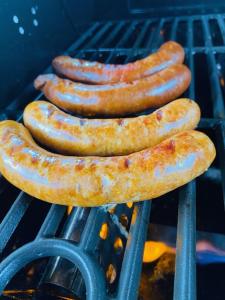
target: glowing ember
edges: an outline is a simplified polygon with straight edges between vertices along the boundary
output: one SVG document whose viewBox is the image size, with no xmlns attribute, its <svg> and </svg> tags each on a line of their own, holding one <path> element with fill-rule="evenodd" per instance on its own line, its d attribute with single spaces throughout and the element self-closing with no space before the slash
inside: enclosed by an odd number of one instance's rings
<svg viewBox="0 0 225 300">
<path fill-rule="evenodd" d="M 118 252 L 116 253 L 121 253 L 121 252 L 123 249 L 123 244 L 122 239 L 118 237 L 118 239 L 117 237 L 114 243 L 114 249 Z"/>
<path fill-rule="evenodd" d="M 165 243 L 161 242 L 147 241 L 145 244 L 143 258 L 143 262 L 148 263 L 150 263 L 156 260 L 160 257 L 165 253 L 175 253 L 175 249 L 166 245 Z"/>
<path fill-rule="evenodd" d="M 68 206 L 67 209 L 67 215 L 71 215 L 70 214 L 73 208 L 73 206 Z"/>
<path fill-rule="evenodd" d="M 132 208 L 133 204 L 133 202 L 127 202 L 126 204 L 128 208 Z"/>
<path fill-rule="evenodd" d="M 117 273 L 116 275 L 116 270 L 114 266 L 111 264 L 108 266 L 108 268 L 106 272 L 106 277 L 110 284 L 111 284 L 115 281 L 116 277 Z"/>
<path fill-rule="evenodd" d="M 103 223 L 101 229 L 99 233 L 99 235 L 101 238 L 101 239 L 105 240 L 107 238 L 108 234 L 108 224 L 107 223 Z"/>
</svg>

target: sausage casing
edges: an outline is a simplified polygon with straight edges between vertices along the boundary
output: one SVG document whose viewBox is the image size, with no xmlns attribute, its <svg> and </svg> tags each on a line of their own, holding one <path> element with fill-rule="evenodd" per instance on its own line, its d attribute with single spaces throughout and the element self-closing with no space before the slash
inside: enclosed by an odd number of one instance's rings
<svg viewBox="0 0 225 300">
<path fill-rule="evenodd" d="M 88 85 L 79 83 L 75 83 L 69 80 L 62 79 L 53 74 L 42 75 L 38 76 L 34 83 L 35 87 L 43 92 L 48 99 L 59 107 L 68 111 L 85 115 L 123 115 L 130 113 L 139 112 L 148 108 L 159 107 L 179 97 L 189 86 L 191 78 L 191 74 L 188 68 L 183 65 L 173 65 L 151 76 L 140 79 L 130 83 L 120 83 L 108 85 Z"/>
<path fill-rule="evenodd" d="M 60 56 L 55 58 L 52 63 L 54 69 L 60 74 L 70 79 L 80 81 L 101 84 L 113 83 L 122 82 L 128 82 L 133 81 L 137 79 L 151 75 L 166 68 L 171 65 L 176 64 L 182 64 L 184 60 L 184 51 L 181 45 L 173 41 L 169 41 L 162 45 L 156 53 L 151 54 L 145 58 L 134 62 L 123 65 L 104 64 L 97 62 L 90 62 L 85 60 L 77 59 L 72 58 L 68 56 Z"/>
<path fill-rule="evenodd" d="M 22 125 L 13 121 L 2 121 L 0 125 L 0 171 L 7 180 L 25 192 L 40 199 L 53 203 L 67 205 L 90 206 L 97 206 L 112 203 L 121 203 L 129 201 L 137 201 L 155 198 L 172 190 L 188 182 L 205 171 L 215 158 L 215 147 L 209 138 L 204 134 L 193 130 L 180 133 L 165 140 L 161 143 L 151 148 L 125 156 L 109 157 L 76 157 L 57 155 L 46 151 L 36 145 L 27 129 Z"/>
<path fill-rule="evenodd" d="M 51 103 L 44 101 L 36 101 L 29 104 L 25 109 L 23 117 L 25 125 L 29 130 L 34 138 L 42 144 L 47 146 L 47 147 L 63 154 L 76 155 L 93 155 L 102 156 L 123 155 L 133 153 L 155 145 L 170 136 L 182 131 L 195 128 L 200 120 L 200 111 L 199 107 L 194 101 L 187 99 L 178 99 L 168 104 L 149 115 L 132 118 L 116 119 L 85 119 L 74 117 L 60 110 Z"/>
</svg>

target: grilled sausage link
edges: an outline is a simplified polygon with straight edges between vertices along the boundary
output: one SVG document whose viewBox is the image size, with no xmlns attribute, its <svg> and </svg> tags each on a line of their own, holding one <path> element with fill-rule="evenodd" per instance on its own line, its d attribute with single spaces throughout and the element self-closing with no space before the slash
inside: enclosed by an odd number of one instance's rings
<svg viewBox="0 0 225 300">
<path fill-rule="evenodd" d="M 151 76 L 140 79 L 130 83 L 121 83 L 109 85 L 98 85 L 92 86 L 73 82 L 69 80 L 62 79 L 53 74 L 41 75 L 37 77 L 34 84 L 37 89 L 42 90 L 46 97 L 52 102 L 63 109 L 68 111 L 85 115 L 124 115 L 128 113 L 138 112 L 151 107 L 159 107 L 173 100 L 182 94 L 189 86 L 191 78 L 191 74 L 188 68 L 183 65 L 174 65 Z"/>
<path fill-rule="evenodd" d="M 17 187 L 29 194 L 45 201 L 64 205 L 97 206 L 112 203 L 123 203 L 129 201 L 137 201 L 155 198 L 185 184 L 205 171 L 215 158 L 215 148 L 212 142 L 205 134 L 195 131 L 186 131 L 173 136 L 153 147 L 127 156 L 109 157 L 80 157 L 62 156 L 48 152 L 36 145 L 27 129 L 22 125 L 13 121 L 2 121 L 0 125 L 0 171 L 5 178 Z"/>
<path fill-rule="evenodd" d="M 60 56 L 55 58 L 52 63 L 53 67 L 57 72 L 57 73 L 65 76 L 69 78 L 69 79 L 93 83 L 102 84 L 133 81 L 137 79 L 151 75 L 166 68 L 171 65 L 176 64 L 182 64 L 184 60 L 184 51 L 181 45 L 173 41 L 169 41 L 162 45 L 156 53 L 151 54 L 145 58 L 134 62 L 123 65 L 104 64 L 97 62 L 90 62 L 85 60 L 77 59 L 72 58 L 68 56 Z"/>
<path fill-rule="evenodd" d="M 200 116 L 200 110 L 198 106 L 194 101 L 187 99 L 179 99 L 168 104 L 149 115 L 134 118 L 114 119 L 82 119 L 71 116 L 61 111 L 52 104 L 44 101 L 36 101 L 29 104 L 26 108 L 23 116 L 25 125 L 30 131 L 32 135 L 36 140 L 52 149 L 64 154 L 81 155 L 95 155 L 100 156 L 123 155 L 139 151 L 157 144 L 166 138 L 182 131 L 195 128 L 199 122 Z"/>
</svg>

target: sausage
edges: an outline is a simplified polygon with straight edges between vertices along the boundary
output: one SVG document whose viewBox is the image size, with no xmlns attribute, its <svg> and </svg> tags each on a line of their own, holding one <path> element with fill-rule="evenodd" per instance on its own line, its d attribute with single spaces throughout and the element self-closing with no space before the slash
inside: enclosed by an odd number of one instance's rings
<svg viewBox="0 0 225 300">
<path fill-rule="evenodd" d="M 184 60 L 184 51 L 181 45 L 173 41 L 169 41 L 162 45 L 156 53 L 151 54 L 145 58 L 134 62 L 123 65 L 104 64 L 97 62 L 90 62 L 85 60 L 77 59 L 72 58 L 68 56 L 59 56 L 54 59 L 52 63 L 53 67 L 57 73 L 66 77 L 70 79 L 80 81 L 99 84 L 115 83 L 120 82 L 130 82 L 153 74 L 166 68 L 171 65 L 176 64 L 182 64 Z"/>
<path fill-rule="evenodd" d="M 0 171 L 7 180 L 23 191 L 37 198 L 53 203 L 76 206 L 98 206 L 113 203 L 124 203 L 130 201 L 138 201 L 155 198 L 185 184 L 205 171 L 215 158 L 215 148 L 211 140 L 203 133 L 191 130 L 179 133 L 165 140 L 161 143 L 151 148 L 125 156 L 109 157 L 82 157 L 64 156 L 50 153 L 36 145 L 27 129 L 21 124 L 11 121 L 1 121 L 0 126 Z"/>
<path fill-rule="evenodd" d="M 72 155 L 95 155 L 100 156 L 123 155 L 142 150 L 155 145 L 170 136 L 182 131 L 195 128 L 200 120 L 200 111 L 199 107 L 194 101 L 187 99 L 179 99 L 168 104 L 149 115 L 132 118 L 116 119 L 83 119 L 71 116 L 61 111 L 52 104 L 44 101 L 36 101 L 29 104 L 25 109 L 23 117 L 25 125 L 30 131 L 33 137 L 42 144 L 60 153 Z"/>
<path fill-rule="evenodd" d="M 53 74 L 42 75 L 38 76 L 34 83 L 36 89 L 42 90 L 46 97 L 52 102 L 62 109 L 75 113 L 86 115 L 106 115 L 110 116 L 123 115 L 130 113 L 139 112 L 148 108 L 159 107 L 180 96 L 189 86 L 191 78 L 191 74 L 188 68 L 183 65 L 174 65 L 153 75 L 148 77 L 142 78 L 131 83 L 120 83 L 109 85 L 98 85 L 92 86 L 79 83 L 75 83 L 69 80 L 62 79 Z"/>
</svg>

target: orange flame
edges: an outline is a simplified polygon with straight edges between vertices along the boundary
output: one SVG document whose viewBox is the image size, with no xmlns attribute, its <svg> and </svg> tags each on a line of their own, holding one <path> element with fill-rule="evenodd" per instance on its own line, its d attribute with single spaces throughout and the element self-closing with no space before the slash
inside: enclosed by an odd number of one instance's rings
<svg viewBox="0 0 225 300">
<path fill-rule="evenodd" d="M 73 208 L 73 206 L 68 206 L 67 209 L 67 215 L 71 215 L 70 214 Z"/>
<path fill-rule="evenodd" d="M 100 235 L 101 239 L 106 240 L 106 239 L 108 236 L 109 231 L 108 224 L 107 223 L 103 223 L 99 233 L 99 237 Z"/>
<path fill-rule="evenodd" d="M 158 259 L 165 253 L 176 253 L 176 249 L 172 247 L 169 246 L 163 242 L 150 241 L 146 241 L 145 244 L 143 256 L 143 262 L 146 263 L 150 263 Z M 225 251 L 214 246 L 211 242 L 205 240 L 201 240 L 196 243 L 196 252 L 197 254 L 204 255 L 207 251 L 211 253 L 211 257 L 207 259 L 203 257 L 202 260 L 199 260 L 199 263 L 206 263 L 221 262 L 225 262 Z"/>
<path fill-rule="evenodd" d="M 148 241 L 145 244 L 143 256 L 143 262 L 146 263 L 150 263 L 156 260 L 160 257 L 165 253 L 175 253 L 175 249 L 166 245 L 166 244 L 162 242 Z"/>
</svg>

